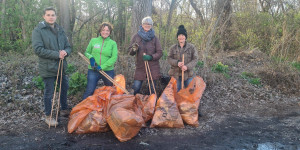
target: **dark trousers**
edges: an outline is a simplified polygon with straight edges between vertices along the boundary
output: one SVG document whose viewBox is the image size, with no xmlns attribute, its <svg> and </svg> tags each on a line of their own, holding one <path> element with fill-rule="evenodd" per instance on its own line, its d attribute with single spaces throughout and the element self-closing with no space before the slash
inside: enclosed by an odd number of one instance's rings
<svg viewBox="0 0 300 150">
<path fill-rule="evenodd" d="M 46 77 L 48 78 L 43 78 L 43 81 L 45 86 L 44 93 L 44 98 L 43 96 L 44 102 L 44 109 L 45 115 L 49 116 L 51 112 L 53 95 L 54 94 L 55 82 L 57 77 Z M 68 108 L 67 99 L 67 92 L 69 87 L 68 82 L 68 77 L 64 75 L 62 77 L 61 91 L 60 100 L 60 105 L 62 110 L 64 110 Z M 60 80 L 60 76 L 59 75 L 58 80 L 57 84 L 59 88 Z M 59 96 L 59 95 L 56 94 L 55 99 L 56 102 Z"/>
<path fill-rule="evenodd" d="M 134 91 L 134 95 L 137 95 L 135 94 L 140 93 L 140 90 L 142 86 L 143 80 L 134 80 L 133 86 L 132 87 Z M 150 82 L 151 92 L 154 93 L 154 89 L 153 88 L 152 83 L 149 79 Z M 154 88 L 156 88 L 156 80 L 153 80 L 154 84 Z"/>
<path fill-rule="evenodd" d="M 104 76 L 98 72 L 99 71 L 89 69 L 88 71 L 87 80 L 87 85 L 85 93 L 83 95 L 83 100 L 87 98 L 87 97 L 92 95 L 94 92 L 94 91 L 96 88 L 98 82 L 101 78 L 103 81 L 105 86 L 113 86 L 113 83 L 110 81 Z M 114 78 L 115 74 L 114 75 L 114 70 L 109 70 L 111 71 L 103 71 L 107 74 L 112 78 Z"/>
</svg>

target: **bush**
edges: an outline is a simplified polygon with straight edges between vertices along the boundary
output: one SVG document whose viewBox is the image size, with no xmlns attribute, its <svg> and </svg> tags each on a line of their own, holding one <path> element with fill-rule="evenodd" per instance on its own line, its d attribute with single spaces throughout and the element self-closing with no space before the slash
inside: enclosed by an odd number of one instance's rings
<svg viewBox="0 0 300 150">
<path fill-rule="evenodd" d="M 204 62 L 202 61 L 198 61 L 196 65 L 196 67 L 201 68 L 204 66 Z"/>
<path fill-rule="evenodd" d="M 228 78 L 231 76 L 228 74 L 229 68 L 228 70 L 228 65 L 225 65 L 221 63 L 223 62 L 219 62 L 215 64 L 214 64 L 212 68 L 213 73 L 214 72 L 221 73 L 226 77 Z"/>
<path fill-rule="evenodd" d="M 76 67 L 72 64 L 68 64 L 66 72 L 67 75 L 69 75 L 75 72 L 76 71 Z"/>
<path fill-rule="evenodd" d="M 39 90 L 44 90 L 44 84 L 43 80 L 41 76 L 36 76 L 38 77 L 34 77 L 33 80 L 32 80 L 36 88 L 41 89 Z"/>
<path fill-rule="evenodd" d="M 70 78 L 69 84 L 69 88 L 68 93 L 70 95 L 74 95 L 78 92 L 81 91 L 86 88 L 87 82 L 87 78 L 85 74 L 79 73 L 78 71 L 74 73 L 73 73 Z"/>
</svg>

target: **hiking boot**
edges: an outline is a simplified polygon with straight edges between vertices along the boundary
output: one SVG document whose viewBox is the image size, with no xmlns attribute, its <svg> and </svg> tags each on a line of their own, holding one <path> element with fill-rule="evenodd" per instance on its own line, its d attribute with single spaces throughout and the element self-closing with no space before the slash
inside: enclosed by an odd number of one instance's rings
<svg viewBox="0 0 300 150">
<path fill-rule="evenodd" d="M 55 126 L 58 125 L 58 122 L 53 118 L 50 119 L 50 116 L 46 116 L 46 114 L 43 118 L 47 124 L 51 126 Z"/>
<path fill-rule="evenodd" d="M 70 111 L 71 110 L 67 109 L 65 110 L 61 110 L 60 112 L 60 116 L 65 117 L 69 117 Z"/>
</svg>

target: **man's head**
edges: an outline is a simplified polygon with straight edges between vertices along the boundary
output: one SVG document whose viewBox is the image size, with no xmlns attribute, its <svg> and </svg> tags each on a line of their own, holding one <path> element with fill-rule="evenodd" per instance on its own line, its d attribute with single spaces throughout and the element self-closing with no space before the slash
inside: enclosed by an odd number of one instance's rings
<svg viewBox="0 0 300 150">
<path fill-rule="evenodd" d="M 56 21 L 56 12 L 54 8 L 50 7 L 44 9 L 44 13 L 43 17 L 46 22 L 50 25 L 53 25 Z"/>
</svg>

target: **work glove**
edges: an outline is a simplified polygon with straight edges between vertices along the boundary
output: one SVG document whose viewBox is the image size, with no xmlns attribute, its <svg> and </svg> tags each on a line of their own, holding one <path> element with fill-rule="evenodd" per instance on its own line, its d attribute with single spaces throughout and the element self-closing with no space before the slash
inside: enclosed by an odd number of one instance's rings
<svg viewBox="0 0 300 150">
<path fill-rule="evenodd" d="M 95 60 L 92 56 L 90 59 L 90 64 L 92 68 L 94 68 L 96 64 L 95 61 Z"/>
<path fill-rule="evenodd" d="M 143 60 L 145 61 L 149 61 L 153 59 L 154 58 L 150 55 L 143 55 Z"/>
<path fill-rule="evenodd" d="M 136 43 L 134 43 L 132 47 L 133 52 L 136 52 L 138 49 L 139 45 Z"/>
<path fill-rule="evenodd" d="M 102 69 L 100 65 L 99 64 L 96 68 L 97 71 L 101 71 Z"/>
</svg>

